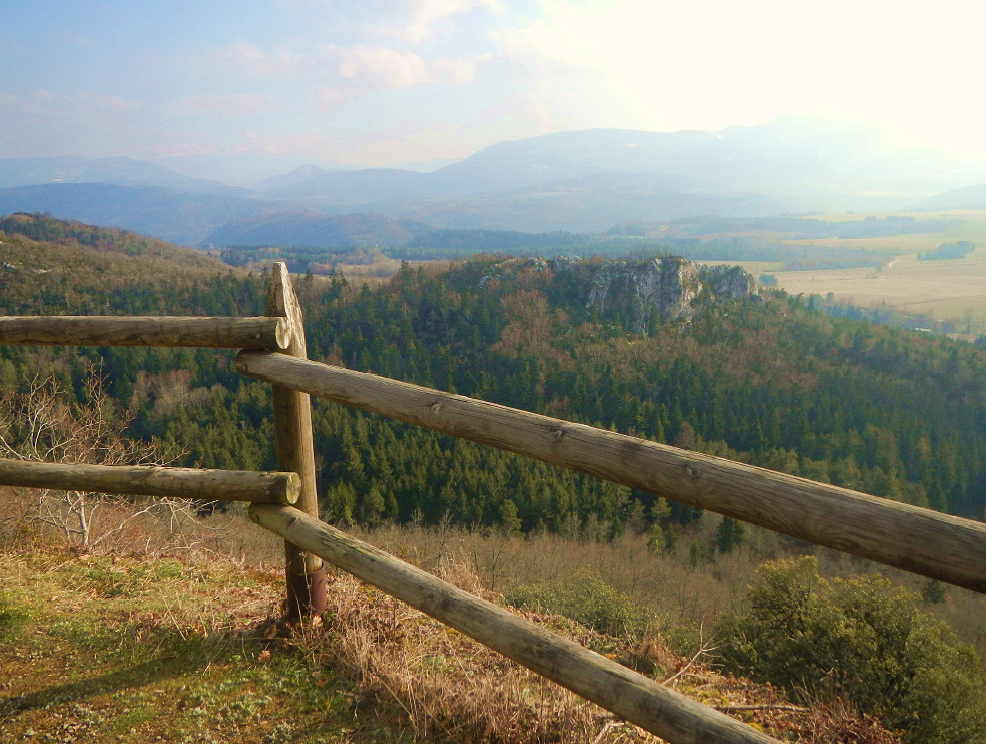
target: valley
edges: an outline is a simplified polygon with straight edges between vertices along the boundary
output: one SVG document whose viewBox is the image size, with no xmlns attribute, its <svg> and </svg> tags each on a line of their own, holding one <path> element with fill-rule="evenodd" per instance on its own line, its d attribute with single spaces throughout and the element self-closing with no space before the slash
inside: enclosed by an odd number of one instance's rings
<svg viewBox="0 0 986 744">
<path fill-rule="evenodd" d="M 821 239 L 786 241 L 790 246 L 809 245 L 815 248 L 891 251 L 898 254 L 879 266 L 791 271 L 779 267 L 759 266 L 761 272 L 773 274 L 778 286 L 791 294 L 830 296 L 829 301 L 894 312 L 915 317 L 912 325 L 953 333 L 970 341 L 986 332 L 986 212 L 964 210 L 935 213 L 912 213 L 917 218 L 937 218 L 947 222 L 948 228 L 936 233 L 853 239 Z M 977 248 L 965 258 L 941 260 L 919 260 L 918 254 L 931 250 L 947 241 L 970 240 Z"/>
</svg>

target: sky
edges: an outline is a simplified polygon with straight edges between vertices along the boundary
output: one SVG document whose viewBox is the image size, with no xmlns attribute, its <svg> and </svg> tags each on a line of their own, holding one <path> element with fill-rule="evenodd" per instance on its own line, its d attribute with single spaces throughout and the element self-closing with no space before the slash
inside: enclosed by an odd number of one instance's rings
<svg viewBox="0 0 986 744">
<path fill-rule="evenodd" d="M 959 157 L 986 156 L 986 107 L 982 86 L 984 9 L 976 2 L 905 3 L 900 1 L 704 0 L 249 0 L 143 2 L 132 0 L 37 0 L 6 5 L 0 30 L 0 157 L 59 156 L 125 156 L 179 163 L 222 158 L 295 165 L 310 163 L 337 167 L 424 166 L 462 158 L 492 143 L 558 131 L 605 127 L 659 131 L 712 130 L 803 115 L 873 128 L 889 145 L 932 147 Z"/>
</svg>

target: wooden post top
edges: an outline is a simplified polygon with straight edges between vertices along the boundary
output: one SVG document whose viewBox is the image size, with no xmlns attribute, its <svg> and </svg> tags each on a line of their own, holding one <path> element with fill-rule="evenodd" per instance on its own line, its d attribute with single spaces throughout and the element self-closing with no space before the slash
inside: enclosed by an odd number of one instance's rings
<svg viewBox="0 0 986 744">
<path fill-rule="evenodd" d="M 303 321 L 300 303 L 294 290 L 286 264 L 282 262 L 273 262 L 271 270 L 271 280 L 268 292 L 267 307 L 268 316 L 285 318 L 288 325 L 286 337 L 287 344 L 283 351 L 292 356 L 307 358 L 307 346 L 303 326 Z"/>
</svg>

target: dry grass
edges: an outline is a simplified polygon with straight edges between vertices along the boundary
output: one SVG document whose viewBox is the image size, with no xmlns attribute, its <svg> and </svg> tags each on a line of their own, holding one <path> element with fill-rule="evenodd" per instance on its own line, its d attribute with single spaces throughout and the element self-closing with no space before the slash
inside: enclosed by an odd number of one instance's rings
<svg viewBox="0 0 986 744">
<path fill-rule="evenodd" d="M 651 619 L 649 626 L 662 634 L 677 653 L 691 655 L 700 645 L 701 628 L 714 628 L 722 614 L 743 609 L 748 582 L 763 561 L 804 552 L 806 545 L 748 524 L 745 544 L 731 553 L 711 556 L 704 550 L 711 545 L 719 517 L 708 513 L 699 524 L 681 537 L 674 552 L 657 555 L 648 550 L 645 535 L 628 534 L 610 543 L 567 538 L 551 534 L 505 536 L 496 532 L 451 527 L 387 526 L 370 531 L 352 528 L 351 533 L 425 570 L 440 574 L 449 560 L 469 565 L 483 591 L 503 595 L 520 586 L 538 583 L 562 585 L 579 575 L 593 575 L 633 599 L 634 606 Z M 188 554 L 217 557 L 260 570 L 283 566 L 283 540 L 247 521 L 245 505 L 233 503 L 228 511 L 205 519 L 175 522 L 150 514 L 128 526 L 106 549 L 155 556 Z M 927 608 L 943 619 L 986 659 L 986 595 L 953 586 L 945 586 L 945 602 Z M 815 548 L 823 575 L 831 577 L 878 573 L 920 594 L 929 580 L 894 568 L 824 548 Z M 24 506 L 31 498 L 21 489 L 0 489 L 0 547 L 41 538 L 46 543 L 56 538 L 23 521 Z M 100 518 L 113 522 L 119 505 L 105 511 Z M 692 563 L 693 545 L 701 549 L 701 561 Z"/>
<path fill-rule="evenodd" d="M 332 270 L 342 273 L 349 282 L 356 286 L 368 285 L 372 287 L 384 286 L 398 272 L 401 266 L 405 261 L 388 257 L 378 253 L 373 258 L 372 262 L 358 263 L 348 263 L 343 261 L 332 266 L 319 264 L 313 264 L 312 269 L 316 274 L 327 273 Z M 430 275 L 446 272 L 453 262 L 449 260 L 409 260 L 405 262 L 413 269 L 423 269 Z"/>
<path fill-rule="evenodd" d="M 867 250 L 890 249 L 902 251 L 902 255 L 881 270 L 859 269 L 788 271 L 775 272 L 779 286 L 790 294 L 833 294 L 838 299 L 862 306 L 886 305 L 902 311 L 925 314 L 938 320 L 951 320 L 972 334 L 986 333 L 986 212 L 955 211 L 939 213 L 915 213 L 919 219 L 942 218 L 950 222 L 948 229 L 941 233 L 926 235 L 905 235 L 859 239 L 821 239 L 787 242 L 793 245 L 806 244 Z M 917 254 L 934 248 L 944 241 L 968 240 L 977 244 L 977 250 L 965 259 L 926 261 L 918 261 Z"/>
<path fill-rule="evenodd" d="M 986 331 L 986 210 L 953 210 L 934 212 L 896 212 L 884 214 L 848 213 L 814 215 L 813 219 L 836 221 L 860 221 L 869 217 L 910 216 L 918 220 L 942 219 L 946 226 L 941 232 L 930 234 L 905 234 L 866 238 L 827 238 L 791 239 L 782 234 L 768 231 L 728 234 L 782 242 L 793 247 L 810 246 L 820 249 L 867 251 L 893 251 L 902 254 L 880 268 L 830 269 L 781 271 L 782 262 L 742 262 L 720 261 L 702 263 L 738 263 L 755 275 L 766 272 L 776 276 L 780 288 L 793 295 L 803 294 L 834 295 L 835 299 L 858 306 L 873 307 L 887 306 L 908 314 L 922 314 L 938 321 L 950 321 L 957 325 L 962 337 L 973 337 Z M 978 250 L 964 259 L 928 261 L 918 261 L 917 254 L 933 249 L 942 243 L 964 239 L 977 244 Z"/>
<path fill-rule="evenodd" d="M 719 518 L 710 514 L 693 530 L 681 538 L 674 553 L 656 555 L 648 549 L 646 535 L 627 534 L 611 542 L 573 539 L 551 534 L 506 536 L 486 531 L 437 527 L 432 529 L 387 527 L 359 535 L 365 540 L 433 572 L 448 555 L 465 556 L 487 590 L 505 594 L 519 586 L 536 583 L 565 584 L 578 575 L 595 575 L 623 594 L 633 597 L 634 603 L 652 618 L 652 624 L 672 634 L 681 653 L 694 652 L 699 627 L 713 627 L 721 613 L 735 606 L 745 591 L 747 580 L 762 561 L 780 554 L 783 541 L 764 531 L 749 529 L 762 544 L 749 546 L 706 562 L 704 558 L 693 564 L 690 559 L 691 545 L 710 546 Z"/>
<path fill-rule="evenodd" d="M 617 720 L 602 709 L 545 680 L 349 576 L 339 574 L 332 583 L 326 633 L 302 632 L 290 641 L 321 665 L 344 666 L 357 677 L 360 689 L 380 700 L 396 702 L 407 716 L 416 740 L 429 741 L 542 743 L 547 742 L 624 742 L 661 741 L 636 727 Z M 690 696 L 774 735 L 793 741 L 818 743 L 838 741 L 889 744 L 899 741 L 872 720 L 859 718 L 840 700 L 806 707 L 793 705 L 772 687 L 718 674 L 703 663 L 700 653 L 690 659 L 676 655 L 657 637 L 636 645 L 599 634 L 562 618 L 516 612 L 645 673 L 651 673 Z M 445 558 L 438 574 L 462 587 L 495 600 L 499 597 L 484 591 L 474 569 L 464 560 Z"/>
<path fill-rule="evenodd" d="M 327 633 L 303 641 L 303 647 L 321 664 L 344 667 L 359 680 L 360 689 L 378 699 L 395 702 L 404 712 L 415 738 L 422 741 L 509 742 L 591 741 L 603 726 L 605 712 L 411 609 L 399 601 L 367 587 L 349 576 L 339 575 L 331 586 Z M 451 567 L 458 578 L 478 589 L 459 568 Z M 643 732 L 633 732 L 633 740 L 645 739 Z M 625 736 L 610 736 L 605 741 L 627 740 Z"/>
<path fill-rule="evenodd" d="M 150 521 L 134 547 L 150 548 L 152 555 L 121 551 L 87 556 L 48 547 L 50 536 L 17 532 L 5 521 L 0 565 L 7 608 L 77 641 L 80 657 L 62 640 L 31 645 L 30 666 L 0 650 L 1 663 L 25 676 L 0 702 L 9 715 L 0 731 L 11 735 L 44 725 L 45 717 L 83 727 L 88 741 L 191 741 L 326 742 L 330 741 L 583 742 L 634 742 L 658 740 L 341 571 L 331 577 L 329 607 L 322 623 L 297 628 L 288 638 L 268 637 L 280 608 L 280 542 L 233 513 L 209 520 L 218 527 L 186 533 L 182 548 Z M 513 610 L 530 620 L 548 627 L 785 740 L 817 743 L 837 741 L 883 744 L 896 741 L 874 723 L 853 715 L 837 702 L 795 707 L 770 687 L 719 675 L 707 666 L 707 643 L 688 657 L 677 654 L 663 635 L 652 635 L 643 643 L 602 635 L 565 618 Z M 561 561 L 597 562 L 603 570 L 643 589 L 660 575 L 650 569 L 616 570 L 618 564 L 640 563 L 636 537 L 611 545 L 580 543 L 544 536 L 527 540 L 446 529 L 404 531 L 392 528 L 372 534 L 377 543 L 391 543 L 450 582 L 500 603 L 503 597 L 488 586 L 551 577 L 564 581 Z M 149 701 L 131 671 L 147 674 L 148 660 L 167 658 L 168 675 L 154 677 L 163 697 Z M 229 697 L 204 690 L 238 689 L 255 703 L 248 709 L 231 708 Z M 71 685 L 70 701 L 50 675 L 65 675 L 66 664 L 80 681 Z M 275 689 L 286 678 L 295 701 L 286 706 Z M 114 654 L 128 657 L 121 671 L 106 671 Z M 162 719 L 175 721 L 184 738 L 169 735 Z M 191 734 L 198 719 L 212 738 Z M 85 662 L 90 653 L 100 653 L 98 669 Z M 222 544 L 238 547 L 228 556 L 216 552 Z M 545 553 L 540 563 L 524 560 L 540 550 Z M 23 701 L 46 702 L 45 713 Z M 102 639 L 93 645 L 82 641 L 90 633 Z M 688 579 L 663 572 L 664 582 Z M 655 596 L 663 593 L 659 582 L 649 590 Z M 137 722 L 119 736 L 124 721 Z"/>
<path fill-rule="evenodd" d="M 775 272 L 780 287 L 791 294 L 833 294 L 835 298 L 858 305 L 874 307 L 884 305 L 906 312 L 926 314 L 939 320 L 951 320 L 963 328 L 968 324 L 973 333 L 986 329 L 986 245 L 964 259 L 929 261 L 919 261 L 914 254 L 900 256 L 882 271 L 867 269 L 812 270 Z"/>
</svg>

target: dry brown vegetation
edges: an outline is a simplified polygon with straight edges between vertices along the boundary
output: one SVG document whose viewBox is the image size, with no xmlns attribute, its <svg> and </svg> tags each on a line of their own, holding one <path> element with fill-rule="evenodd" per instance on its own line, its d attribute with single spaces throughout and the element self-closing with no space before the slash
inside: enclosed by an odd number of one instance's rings
<svg viewBox="0 0 986 744">
<path fill-rule="evenodd" d="M 0 693 L 0 736 L 42 731 L 46 718 L 77 727 L 86 737 L 59 741 L 227 741 L 296 741 L 625 742 L 658 740 L 344 573 L 335 572 L 330 585 L 330 608 L 321 624 L 296 628 L 287 639 L 273 635 L 282 591 L 280 542 L 232 513 L 187 525 L 180 536 L 149 519 L 140 523 L 144 533 L 100 547 L 100 553 L 65 552 L 40 525 L 17 519 L 30 495 L 11 491 L 0 514 L 0 615 L 29 618 L 0 652 L 3 666 L 19 670 L 20 680 Z M 873 721 L 858 717 L 837 700 L 794 706 L 771 687 L 720 675 L 711 666 L 711 645 L 697 638 L 695 652 L 682 656 L 656 628 L 645 640 L 604 635 L 561 616 L 515 611 L 788 741 L 882 744 L 898 741 Z M 577 552 L 610 573 L 633 552 L 633 546 L 594 544 L 544 537 L 527 540 L 460 531 L 392 528 L 369 535 L 463 588 L 502 603 L 504 595 L 490 586 L 550 577 L 563 581 L 560 564 Z M 141 693 L 142 681 L 127 678 L 128 670 L 145 669 L 144 662 L 110 673 L 98 673 L 63 641 L 67 632 L 83 657 L 91 651 L 85 635 L 116 637 L 97 666 L 112 666 L 114 653 L 134 661 L 157 657 L 169 643 L 190 644 L 185 651 L 206 658 L 179 667 L 154 683 L 167 697 L 151 705 Z M 257 701 L 248 714 L 230 712 L 230 701 L 201 691 L 216 684 L 244 688 Z M 278 674 L 308 689 L 309 704 L 284 704 L 277 694 L 257 692 L 277 685 Z M 49 646 L 26 634 L 34 626 L 61 629 Z M 196 738 L 187 710 L 194 710 L 211 738 Z M 57 681 L 67 668 L 77 681 L 68 697 Z M 135 726 L 121 732 L 119 721 L 131 721 L 138 697 L 142 707 Z M 641 590 L 655 577 L 642 571 L 635 577 Z M 30 665 L 15 646 L 27 643 Z M 114 693 L 106 693 L 106 677 L 114 678 Z M 177 725 L 161 726 L 170 716 Z"/>
<path fill-rule="evenodd" d="M 447 271 L 452 262 L 447 260 L 417 260 L 403 261 L 382 256 L 370 264 L 354 264 L 342 262 L 334 266 L 335 270 L 343 274 L 349 282 L 358 285 L 366 284 L 372 287 L 385 285 L 399 270 L 403 262 L 407 264 L 414 269 L 423 269 L 427 274 L 432 275 Z"/>
</svg>

